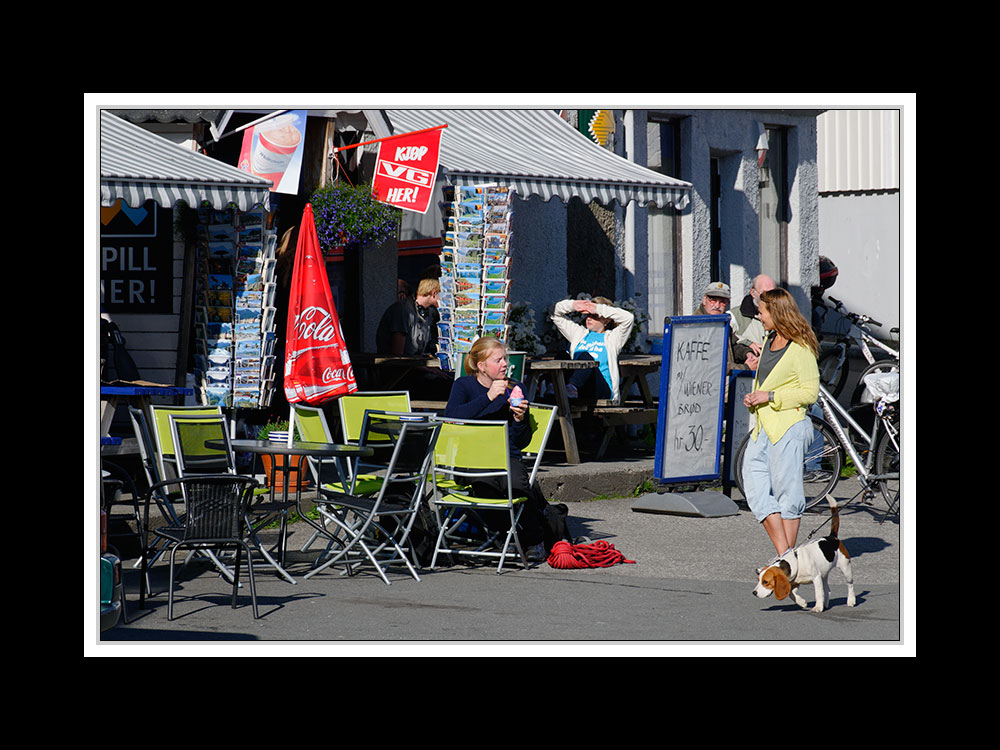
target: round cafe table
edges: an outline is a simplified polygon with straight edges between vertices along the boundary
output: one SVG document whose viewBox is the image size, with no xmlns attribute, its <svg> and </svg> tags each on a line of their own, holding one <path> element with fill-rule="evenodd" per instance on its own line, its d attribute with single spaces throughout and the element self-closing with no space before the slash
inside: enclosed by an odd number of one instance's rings
<svg viewBox="0 0 1000 750">
<path fill-rule="evenodd" d="M 333 459 L 343 486 L 348 487 L 350 473 L 346 470 L 345 461 L 360 457 L 371 457 L 374 453 L 374 449 L 355 445 L 294 441 L 290 444 L 285 440 L 278 441 L 249 439 L 234 439 L 228 442 L 233 451 L 274 456 L 304 456 L 322 459 Z M 297 484 L 294 501 L 288 498 L 289 474 L 300 469 L 290 467 L 290 461 L 284 461 L 282 467 L 272 460 L 270 478 L 270 503 L 279 513 L 281 524 L 278 547 L 278 560 L 274 560 L 257 540 L 258 547 L 270 563 L 291 583 L 297 582 L 284 568 L 287 533 L 288 508 L 297 506 L 301 517 L 306 518 L 301 508 L 301 482 Z M 275 499 L 276 476 L 279 471 L 284 473 L 280 500 Z M 223 440 L 209 440 L 204 444 L 209 448 L 224 449 Z"/>
</svg>

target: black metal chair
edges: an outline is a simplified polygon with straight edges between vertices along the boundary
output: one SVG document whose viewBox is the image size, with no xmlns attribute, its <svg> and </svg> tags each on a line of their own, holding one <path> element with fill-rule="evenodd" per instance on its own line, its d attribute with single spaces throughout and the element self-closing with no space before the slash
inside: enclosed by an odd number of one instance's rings
<svg viewBox="0 0 1000 750">
<path fill-rule="evenodd" d="M 194 476 L 205 474 L 237 473 L 235 457 L 230 442 L 226 417 L 218 415 L 180 415 L 170 414 L 168 419 L 177 468 L 181 476 Z M 295 505 L 293 499 L 285 502 L 275 497 L 273 490 L 258 486 L 254 491 L 254 498 L 248 508 L 248 535 L 254 549 L 259 550 L 267 562 L 289 581 L 295 581 L 268 550 L 259 538 L 259 531 L 275 521 L 280 521 L 278 549 L 284 549 L 287 532 L 287 511 Z M 225 447 L 209 447 L 205 444 L 210 441 Z"/>
<path fill-rule="evenodd" d="M 140 589 L 140 609 L 144 607 L 146 594 L 152 595 L 148 570 L 171 545 L 183 538 L 184 528 L 183 509 L 179 515 L 175 507 L 182 505 L 183 501 L 179 488 L 173 487 L 168 491 L 163 483 L 165 479 L 161 473 L 161 462 L 144 414 L 141 410 L 130 406 L 129 413 L 137 440 L 142 463 L 146 476 L 148 499 L 155 501 L 162 522 L 150 527 L 148 502 L 145 508 L 145 516 L 142 526 L 144 532 L 142 554 L 139 563 L 143 571 L 144 588 Z M 212 550 L 204 550 L 203 554 L 207 555 L 228 580 L 232 580 L 232 574 Z M 149 542 L 148 533 L 153 534 L 153 541 Z"/>
<path fill-rule="evenodd" d="M 231 474 L 207 474 L 164 480 L 151 487 L 146 497 L 147 507 L 151 493 L 164 490 L 167 486 L 176 485 L 180 490 L 184 499 L 185 509 L 182 534 L 170 546 L 170 579 L 168 599 L 168 619 L 173 620 L 174 569 L 176 551 L 185 547 L 202 550 L 220 550 L 234 547 L 236 552 L 233 574 L 232 607 L 236 608 L 241 558 L 241 552 L 246 552 L 251 598 L 255 618 L 259 618 L 250 546 L 247 541 L 246 512 L 254 491 L 258 484 L 254 478 Z"/>
</svg>

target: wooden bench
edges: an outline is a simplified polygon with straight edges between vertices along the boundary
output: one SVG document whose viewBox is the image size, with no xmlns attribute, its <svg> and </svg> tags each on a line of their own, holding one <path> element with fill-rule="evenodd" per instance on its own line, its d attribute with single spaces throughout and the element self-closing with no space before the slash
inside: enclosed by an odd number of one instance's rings
<svg viewBox="0 0 1000 750">
<path fill-rule="evenodd" d="M 601 419 L 606 428 L 602 442 L 596 454 L 596 458 L 602 458 L 616 432 L 620 428 L 628 425 L 653 424 L 658 420 L 658 408 L 654 406 L 650 407 L 640 404 L 611 405 L 606 403 L 602 406 L 600 402 L 592 408 L 592 414 Z"/>
<path fill-rule="evenodd" d="M 419 400 L 411 400 L 410 405 L 414 411 L 429 411 L 437 413 L 442 413 L 445 409 L 447 405 L 447 401 Z"/>
</svg>

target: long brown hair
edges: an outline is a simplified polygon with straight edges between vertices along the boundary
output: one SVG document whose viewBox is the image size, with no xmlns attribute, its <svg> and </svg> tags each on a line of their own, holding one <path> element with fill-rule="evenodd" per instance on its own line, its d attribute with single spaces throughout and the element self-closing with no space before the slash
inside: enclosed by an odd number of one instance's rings
<svg viewBox="0 0 1000 750">
<path fill-rule="evenodd" d="M 811 350 L 814 356 L 818 356 L 819 348 L 817 339 L 810 324 L 801 313 L 791 294 L 786 289 L 777 288 L 760 293 L 760 300 L 766 304 L 776 332 L 785 338 Z"/>
<path fill-rule="evenodd" d="M 466 354 L 464 360 L 464 368 L 467 375 L 474 375 L 478 374 L 478 363 L 486 359 L 494 349 L 501 348 L 505 349 L 505 344 L 497 338 L 490 336 L 484 336 L 477 339 Z"/>
</svg>

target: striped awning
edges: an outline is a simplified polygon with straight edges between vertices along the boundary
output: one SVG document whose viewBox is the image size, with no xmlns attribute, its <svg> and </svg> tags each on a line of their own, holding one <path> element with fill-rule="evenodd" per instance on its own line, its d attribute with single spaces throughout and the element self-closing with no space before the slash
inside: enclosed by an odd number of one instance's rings
<svg viewBox="0 0 1000 750">
<path fill-rule="evenodd" d="M 269 208 L 271 182 L 199 153 L 184 148 L 106 111 L 100 111 L 100 136 L 101 206 L 112 206 L 119 198 L 133 208 L 151 199 L 165 207 L 171 207 L 180 200 L 195 208 L 207 201 L 213 208 L 222 209 L 233 203 L 243 212 L 259 205 Z"/>
<path fill-rule="evenodd" d="M 385 110 L 395 134 L 447 124 L 442 136 L 440 163 L 447 183 L 462 186 L 492 183 L 509 186 L 523 199 L 536 195 L 547 201 L 556 196 L 564 202 L 575 195 L 585 202 L 595 200 L 604 205 L 616 200 L 622 206 L 635 199 L 640 205 L 673 206 L 682 210 L 689 202 L 690 183 L 658 173 L 629 161 L 599 146 L 567 123 L 552 110 L 423 110 Z"/>
</svg>

